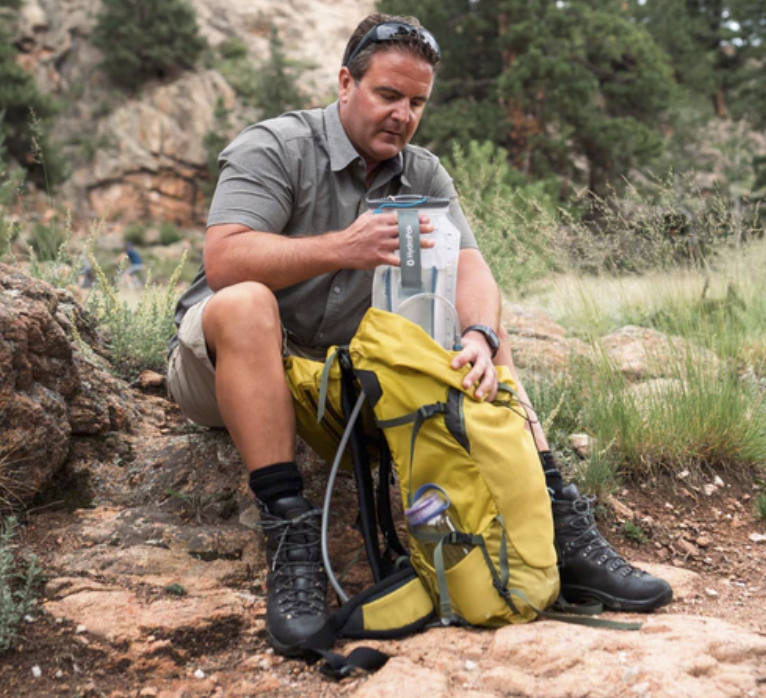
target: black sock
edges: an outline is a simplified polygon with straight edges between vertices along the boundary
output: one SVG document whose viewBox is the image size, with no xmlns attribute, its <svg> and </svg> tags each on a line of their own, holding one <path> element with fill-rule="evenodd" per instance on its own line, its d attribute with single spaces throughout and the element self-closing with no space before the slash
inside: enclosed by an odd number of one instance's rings
<svg viewBox="0 0 766 698">
<path fill-rule="evenodd" d="M 539 454 L 546 482 L 546 486 L 554 499 L 561 497 L 564 484 L 561 474 L 551 451 L 542 451 Z"/>
<path fill-rule="evenodd" d="M 282 498 L 303 494 L 303 478 L 295 462 L 291 461 L 266 466 L 251 472 L 249 478 L 249 485 L 257 500 L 269 510 L 271 510 L 273 503 Z"/>
</svg>

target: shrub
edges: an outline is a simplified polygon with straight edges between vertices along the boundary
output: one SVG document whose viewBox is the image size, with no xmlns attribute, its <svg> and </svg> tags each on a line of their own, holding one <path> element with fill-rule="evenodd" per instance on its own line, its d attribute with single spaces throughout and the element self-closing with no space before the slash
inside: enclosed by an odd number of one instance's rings
<svg viewBox="0 0 766 698">
<path fill-rule="evenodd" d="M 297 79 L 300 72 L 312 67 L 305 63 L 289 59 L 286 55 L 283 43 L 275 26 L 271 25 L 270 31 L 268 59 L 256 69 L 253 66 L 245 44 L 240 39 L 232 39 L 219 46 L 220 58 L 217 62 L 217 67 L 243 102 L 256 106 L 261 110 L 261 118 L 265 119 L 276 116 L 290 110 L 303 108 L 307 103 L 307 97 L 297 85 Z"/>
<path fill-rule="evenodd" d="M 17 555 L 13 543 L 16 531 L 16 520 L 10 516 L 0 524 L 0 654 L 9 650 L 18 636 L 19 625 L 35 606 L 37 586 L 41 577 L 41 571 L 35 557 L 23 562 Z"/>
<path fill-rule="evenodd" d="M 44 127 L 60 110 L 58 103 L 49 96 L 40 92 L 32 75 L 23 69 L 17 62 L 18 53 L 13 43 L 8 20 L 13 21 L 20 2 L 0 0 L 0 135 L 4 140 L 4 152 L 0 153 L 0 170 L 10 157 L 26 169 L 31 179 L 48 190 L 52 190 L 68 176 L 68 169 L 61 155 L 51 143 Z"/>
<path fill-rule="evenodd" d="M 178 294 L 176 288 L 186 260 L 185 252 L 172 277 L 166 285 L 158 285 L 147 279 L 142 295 L 135 308 L 131 308 L 125 300 L 121 299 L 113 283 L 111 283 L 93 255 L 89 253 L 89 258 L 96 275 L 96 284 L 88 297 L 87 308 L 94 314 L 105 331 L 109 352 L 115 371 L 124 378 L 132 381 L 144 368 L 164 372 L 168 341 L 175 331 L 174 316 Z"/>
<path fill-rule="evenodd" d="M 472 143 L 467 153 L 456 145 L 448 165 L 461 197 L 461 205 L 474 231 L 481 251 L 501 289 L 523 292 L 535 281 L 541 278 L 557 265 L 555 254 L 558 225 L 551 197 L 546 191 L 546 183 L 526 184 L 523 175 L 512 173 L 505 160 L 505 152 L 489 144 Z"/>
<path fill-rule="evenodd" d="M 163 245 L 170 245 L 183 239 L 183 234 L 176 224 L 169 221 L 165 221 L 160 224 L 159 233 L 159 242 Z"/>
<path fill-rule="evenodd" d="M 649 539 L 641 526 L 630 520 L 626 520 L 623 524 L 622 531 L 625 538 L 640 545 L 646 544 L 649 540 Z"/>
<path fill-rule="evenodd" d="M 63 225 L 55 217 L 48 223 L 38 222 L 33 225 L 28 243 L 31 251 L 38 262 L 46 262 L 53 261 L 59 258 L 62 246 L 66 246 L 70 238 L 68 227 Z"/>
<path fill-rule="evenodd" d="M 126 243 L 130 243 L 135 246 L 144 246 L 146 243 L 146 227 L 143 223 L 137 222 L 133 222 L 127 225 L 123 233 L 123 238 Z"/>
<path fill-rule="evenodd" d="M 200 37 L 194 9 L 183 0 L 164 0 L 160 2 L 147 2 L 143 0 L 102 0 L 102 8 L 98 15 L 92 38 L 93 44 L 103 52 L 102 67 L 114 82 L 131 90 L 136 90 L 145 82 L 152 78 L 164 79 L 181 70 L 193 67 L 205 46 L 204 40 Z"/>
<path fill-rule="evenodd" d="M 756 497 L 755 504 L 755 508 L 757 517 L 766 522 L 766 493 L 761 493 Z"/>
</svg>

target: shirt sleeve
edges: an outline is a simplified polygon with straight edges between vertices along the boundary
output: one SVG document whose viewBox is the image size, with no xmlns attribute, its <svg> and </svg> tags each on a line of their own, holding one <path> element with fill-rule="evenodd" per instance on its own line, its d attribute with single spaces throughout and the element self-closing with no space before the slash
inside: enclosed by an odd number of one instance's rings
<svg viewBox="0 0 766 698">
<path fill-rule="evenodd" d="M 290 218 L 293 200 L 292 179 L 286 165 L 289 160 L 283 141 L 274 132 L 262 125 L 254 125 L 242 132 L 219 156 L 220 175 L 208 216 L 208 226 L 223 224 L 239 224 L 260 232 L 280 233 L 286 226 Z"/>
</svg>

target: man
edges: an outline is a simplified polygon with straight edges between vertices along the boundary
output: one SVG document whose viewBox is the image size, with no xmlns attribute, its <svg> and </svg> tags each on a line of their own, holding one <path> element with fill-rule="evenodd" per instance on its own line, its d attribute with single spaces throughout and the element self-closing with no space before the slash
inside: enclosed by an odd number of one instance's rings
<svg viewBox="0 0 766 698">
<path fill-rule="evenodd" d="M 370 303 L 372 272 L 379 264 L 397 265 L 398 231 L 396 213 L 371 214 L 365 201 L 401 193 L 448 197 L 451 217 L 462 233 L 456 304 L 464 332 L 462 349 L 451 365 L 456 369 L 471 364 L 464 384 L 479 398 L 493 399 L 497 390 L 495 363 L 513 367 L 508 339 L 500 323 L 500 294 L 463 215 L 450 177 L 430 152 L 410 145 L 432 90 L 440 56 L 436 39 L 413 18 L 371 15 L 359 25 L 347 45 L 339 77 L 338 101 L 323 110 L 296 112 L 249 127 L 220 155 L 221 176 L 211 207 L 204 253 L 204 268 L 178 305 L 179 332 L 170 356 L 169 387 L 189 419 L 206 426 L 226 426 L 250 474 L 250 484 L 261 509 L 269 562 L 267 617 L 269 636 L 277 653 L 297 654 L 303 641 L 324 627 L 328 615 L 318 533 L 319 511 L 302 496 L 302 479 L 294 461 L 295 414 L 283 367 L 283 356 L 294 354 L 324 359 L 326 347 L 349 342 Z M 632 568 L 609 547 L 595 528 L 589 503 L 571 486 L 564 488 L 539 424 L 529 411 L 552 496 L 564 594 L 571 598 L 597 598 L 613 609 L 650 610 L 669 602 L 673 592 L 667 583 Z M 426 215 L 420 217 L 424 248 L 433 229 Z"/>
</svg>

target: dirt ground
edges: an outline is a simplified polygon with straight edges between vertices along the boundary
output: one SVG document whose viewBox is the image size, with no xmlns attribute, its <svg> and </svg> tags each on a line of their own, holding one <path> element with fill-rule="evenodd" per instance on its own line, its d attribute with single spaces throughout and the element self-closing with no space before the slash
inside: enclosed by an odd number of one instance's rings
<svg viewBox="0 0 766 698">
<path fill-rule="evenodd" d="M 122 698 L 209 697 L 256 695 L 266 697 L 333 696 L 351 693 L 362 679 L 349 679 L 338 685 L 320 675 L 317 668 L 275 656 L 269 648 L 265 630 L 265 586 L 263 570 L 254 570 L 251 579 L 239 590 L 254 597 L 248 621 L 233 644 L 225 631 L 190 637 L 166 647 L 148 662 L 128 660 L 122 648 L 94 640 L 73 625 L 55 620 L 43 612 L 34 614 L 34 622 L 24 623 L 21 637 L 14 648 L 0 657 L 0 696 L 11 698 L 43 698 L 49 696 Z M 627 559 L 691 569 L 701 577 L 700 592 L 674 601 L 669 608 L 658 611 L 718 617 L 766 634 L 766 523 L 756 515 L 754 503 L 760 484 L 752 481 L 728 481 L 723 473 L 719 479 L 694 483 L 685 478 L 654 482 L 624 489 L 597 508 L 602 532 Z M 46 558 L 68 543 L 58 534 L 72 523 L 75 512 L 48 508 L 31 514 L 20 532 L 20 543 L 34 550 L 45 566 Z M 350 487 L 344 488 L 337 506 L 348 515 L 334 524 L 333 537 L 337 542 L 334 552 L 339 570 L 361 555 L 362 545 L 354 525 L 355 505 Z M 363 560 L 354 565 L 347 583 L 350 592 L 363 588 L 369 578 Z M 239 692 L 222 689 L 256 673 L 260 678 L 246 691 Z M 192 667 L 199 658 L 204 658 L 207 675 L 194 677 Z M 33 681 L 36 667 L 47 666 L 44 677 Z M 163 676 L 160 689 L 151 687 L 154 676 Z"/>
</svg>

